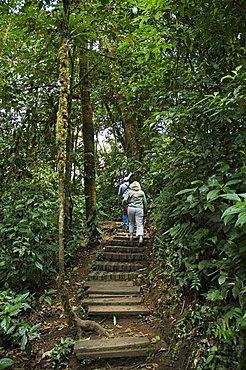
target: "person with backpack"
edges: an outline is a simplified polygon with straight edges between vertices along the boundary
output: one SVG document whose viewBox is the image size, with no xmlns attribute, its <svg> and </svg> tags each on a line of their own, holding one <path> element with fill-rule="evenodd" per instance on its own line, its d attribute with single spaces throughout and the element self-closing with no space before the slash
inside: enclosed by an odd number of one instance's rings
<svg viewBox="0 0 246 370">
<path fill-rule="evenodd" d="M 139 239 L 139 245 L 143 245 L 144 225 L 144 217 L 147 213 L 147 203 L 145 193 L 141 189 L 139 182 L 133 181 L 129 187 L 131 188 L 124 197 L 123 201 L 123 205 L 128 205 L 129 232 L 130 241 L 132 245 L 134 228 L 136 224 L 136 235 Z"/>
<path fill-rule="evenodd" d="M 119 187 L 118 194 L 118 203 L 122 208 L 123 227 L 124 230 L 128 230 L 129 226 L 129 223 L 127 210 L 127 206 L 122 204 L 123 199 L 127 194 L 127 193 L 130 189 L 129 185 L 130 185 L 129 181 L 132 174 L 131 172 L 126 178 L 125 176 L 122 183 Z"/>
</svg>

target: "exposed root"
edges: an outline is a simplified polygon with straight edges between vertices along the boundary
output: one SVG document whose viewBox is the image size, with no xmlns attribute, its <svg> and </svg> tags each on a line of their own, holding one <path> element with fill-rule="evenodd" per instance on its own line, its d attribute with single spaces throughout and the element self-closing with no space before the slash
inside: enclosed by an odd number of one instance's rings
<svg viewBox="0 0 246 370">
<path fill-rule="evenodd" d="M 70 325 L 73 326 L 77 326 L 78 330 L 79 337 L 81 337 L 81 330 L 90 331 L 90 330 L 94 331 L 98 334 L 109 338 L 109 334 L 101 325 L 94 321 L 88 320 L 84 320 L 79 318 L 72 308 L 70 303 L 68 291 L 65 281 L 64 276 L 59 275 L 57 278 L 57 282 L 61 299 L 61 302 L 66 316 Z"/>
<path fill-rule="evenodd" d="M 100 335 L 104 336 L 109 337 L 109 334 L 101 325 L 94 321 L 88 320 L 84 320 L 80 319 L 73 311 L 75 322 L 76 320 L 76 325 L 83 330 L 92 330 L 99 334 Z"/>
</svg>

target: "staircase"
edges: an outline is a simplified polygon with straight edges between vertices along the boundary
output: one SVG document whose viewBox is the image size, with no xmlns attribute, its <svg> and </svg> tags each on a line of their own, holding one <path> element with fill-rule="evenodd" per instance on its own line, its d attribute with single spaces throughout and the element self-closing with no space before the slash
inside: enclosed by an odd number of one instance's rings
<svg viewBox="0 0 246 370">
<path fill-rule="evenodd" d="M 93 271 L 89 274 L 84 286 L 86 290 L 86 294 L 81 303 L 87 310 L 88 317 L 99 322 L 107 320 L 113 325 L 112 332 L 113 338 L 105 338 L 85 340 L 78 340 L 75 344 L 74 351 L 78 359 L 101 359 L 105 358 L 109 359 L 118 358 L 145 357 L 153 351 L 153 347 L 148 337 L 148 328 L 146 333 L 138 332 L 133 333 L 131 332 L 127 335 L 117 332 L 116 323 L 122 320 L 123 326 L 127 323 L 129 325 L 133 324 L 137 326 L 137 322 L 150 313 L 143 301 L 140 287 L 136 285 L 135 280 L 141 270 L 146 268 L 147 263 L 145 250 L 149 241 L 145 238 L 143 246 L 138 246 L 138 241 L 134 240 L 132 245 L 130 245 L 127 234 L 118 233 L 97 255 L 97 257 L 92 266 Z"/>
</svg>

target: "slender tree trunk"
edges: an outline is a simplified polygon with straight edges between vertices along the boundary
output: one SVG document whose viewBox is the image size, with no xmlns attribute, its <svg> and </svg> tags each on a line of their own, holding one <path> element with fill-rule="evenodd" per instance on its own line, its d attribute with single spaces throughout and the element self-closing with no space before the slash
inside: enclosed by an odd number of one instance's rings
<svg viewBox="0 0 246 370">
<path fill-rule="evenodd" d="M 84 154 L 84 181 L 85 195 L 86 213 L 87 227 L 89 238 L 89 242 L 95 245 L 99 237 L 98 232 L 96 218 L 97 218 L 96 207 L 96 191 L 95 168 L 96 164 L 95 157 L 94 126 L 93 122 L 90 93 L 90 85 L 87 52 L 85 49 L 81 48 L 80 53 L 79 65 L 80 75 L 80 92 L 81 96 L 82 118 L 83 127 L 82 132 L 83 132 Z"/>
<path fill-rule="evenodd" d="M 66 197 L 65 182 L 66 158 L 66 154 L 67 132 L 69 115 L 68 112 L 69 86 L 68 59 L 68 38 L 64 34 L 63 38 L 62 43 L 60 50 L 60 77 L 59 75 L 60 89 L 59 104 L 57 116 L 56 132 L 57 154 L 58 187 L 59 199 L 59 271 L 60 275 L 64 275 L 64 254 L 65 232 L 64 221 L 65 217 Z"/>
<path fill-rule="evenodd" d="M 73 147 L 73 130 L 71 126 L 71 121 L 72 101 L 73 91 L 72 89 L 74 77 L 74 57 L 75 47 L 73 53 L 69 53 L 71 62 L 70 64 L 71 66 L 69 76 L 70 74 L 70 82 L 69 80 L 70 87 L 70 91 L 68 97 L 68 123 L 67 128 L 66 151 L 66 159 L 65 182 L 65 218 L 64 223 L 65 245 L 71 233 L 72 225 L 72 210 L 73 204 L 72 206 L 71 185 L 71 176 L 72 166 L 71 159 Z"/>
</svg>

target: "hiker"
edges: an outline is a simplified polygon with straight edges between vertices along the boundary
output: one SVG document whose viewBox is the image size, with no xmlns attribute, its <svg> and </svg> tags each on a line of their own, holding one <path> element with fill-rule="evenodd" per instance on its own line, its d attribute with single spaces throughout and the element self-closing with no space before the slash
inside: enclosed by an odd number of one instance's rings
<svg viewBox="0 0 246 370">
<path fill-rule="evenodd" d="M 147 203 L 145 193 L 141 189 L 139 182 L 135 181 L 130 184 L 130 191 L 124 196 L 123 203 L 124 205 L 128 205 L 129 230 L 130 241 L 132 245 L 134 229 L 135 224 L 136 226 L 136 236 L 139 237 L 139 245 L 143 245 L 144 225 L 144 217 L 147 213 Z"/>
<path fill-rule="evenodd" d="M 129 181 L 132 174 L 131 172 L 127 177 L 124 177 L 123 182 L 119 187 L 118 194 L 118 203 L 122 208 L 123 227 L 124 230 L 128 230 L 129 226 L 129 223 L 127 211 L 127 206 L 124 206 L 122 203 L 123 199 L 127 194 L 127 193 L 130 189 L 129 184 L 130 186 L 130 182 Z"/>
</svg>

